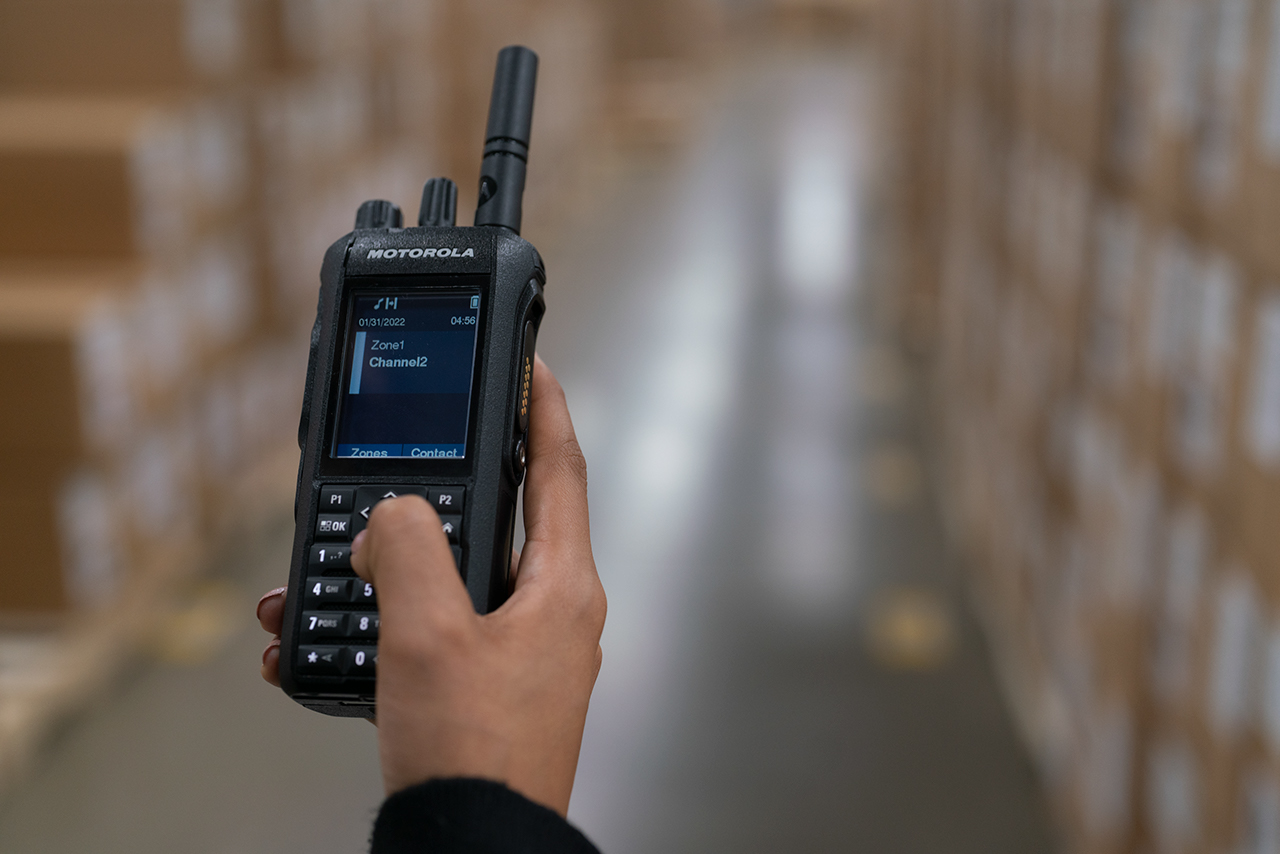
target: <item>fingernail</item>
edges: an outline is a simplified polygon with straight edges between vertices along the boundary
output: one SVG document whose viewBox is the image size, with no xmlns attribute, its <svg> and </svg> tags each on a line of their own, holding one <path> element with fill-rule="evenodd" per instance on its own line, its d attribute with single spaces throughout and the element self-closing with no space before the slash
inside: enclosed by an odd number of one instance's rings
<svg viewBox="0 0 1280 854">
<path fill-rule="evenodd" d="M 275 637 L 264 650 L 262 657 L 262 663 L 265 667 L 269 655 L 272 651 L 279 648 L 281 644 L 281 639 Z"/>
<path fill-rule="evenodd" d="M 361 549 L 367 534 L 367 530 L 361 530 L 355 537 L 351 545 L 351 556 L 355 557 Z"/>
<path fill-rule="evenodd" d="M 280 587 L 270 591 L 262 596 L 257 604 L 255 611 L 256 616 L 261 620 L 260 613 L 261 609 L 264 603 L 271 598 L 283 595 L 286 591 L 286 587 Z"/>
</svg>

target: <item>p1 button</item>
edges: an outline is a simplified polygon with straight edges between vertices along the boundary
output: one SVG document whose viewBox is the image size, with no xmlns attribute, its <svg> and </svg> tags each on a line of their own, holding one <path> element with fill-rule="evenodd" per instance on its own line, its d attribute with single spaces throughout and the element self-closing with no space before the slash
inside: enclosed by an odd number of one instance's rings
<svg viewBox="0 0 1280 854">
<path fill-rule="evenodd" d="M 351 513 L 354 501 L 354 488 L 344 488 L 324 487 L 321 491 L 319 509 L 323 513 Z"/>
</svg>

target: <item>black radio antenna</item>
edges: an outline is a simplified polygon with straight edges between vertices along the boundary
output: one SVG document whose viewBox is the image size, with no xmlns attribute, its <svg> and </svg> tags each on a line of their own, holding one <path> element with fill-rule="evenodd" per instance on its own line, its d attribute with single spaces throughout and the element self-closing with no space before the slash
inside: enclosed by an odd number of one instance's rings
<svg viewBox="0 0 1280 854">
<path fill-rule="evenodd" d="M 475 226 L 501 226 L 519 234 L 522 216 L 522 203 L 529 146 L 538 61 L 537 54 L 524 46 L 509 46 L 499 51 L 492 92 L 482 164 L 478 204 L 475 221 Z"/>
</svg>

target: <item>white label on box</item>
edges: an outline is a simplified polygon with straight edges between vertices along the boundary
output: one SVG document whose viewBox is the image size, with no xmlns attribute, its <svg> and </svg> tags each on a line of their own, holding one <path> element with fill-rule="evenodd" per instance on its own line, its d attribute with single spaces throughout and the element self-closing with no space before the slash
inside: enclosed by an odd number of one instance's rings
<svg viewBox="0 0 1280 854">
<path fill-rule="evenodd" d="M 1148 761 L 1147 811 L 1150 816 L 1159 851 L 1178 852 L 1190 850 L 1197 842 L 1200 832 L 1200 786 L 1199 773 L 1195 757 L 1189 745 L 1182 740 L 1159 742 L 1152 748 Z"/>
<path fill-rule="evenodd" d="M 85 608 L 97 608 L 107 605 L 115 598 L 122 580 L 118 521 L 115 515 L 110 491 L 98 476 L 83 472 L 69 479 L 62 489 L 59 502 L 59 525 L 64 558 L 64 577 L 69 598 L 75 605 Z"/>
<path fill-rule="evenodd" d="M 1246 442 L 1256 462 L 1269 468 L 1280 462 L 1280 293 L 1273 288 L 1261 301 L 1256 313 L 1255 337 L 1253 351 L 1252 379 L 1245 422 Z"/>
<path fill-rule="evenodd" d="M 1104 589 L 1110 603 L 1119 608 L 1140 609 L 1148 599 L 1156 556 L 1162 505 L 1159 478 L 1150 466 L 1142 466 L 1124 476 L 1116 475 L 1114 520 L 1117 528 L 1111 532 L 1111 553 L 1105 568 Z"/>
<path fill-rule="evenodd" d="M 254 307 L 251 278 L 252 274 L 249 252 L 243 240 L 224 237 L 207 242 L 199 251 L 184 280 L 188 300 L 196 310 L 196 320 L 208 343 L 221 348 L 245 333 Z"/>
<path fill-rule="evenodd" d="M 1031 246 L 1032 229 L 1036 221 L 1036 163 L 1035 146 L 1029 135 L 1023 134 L 1014 141 L 1008 163 L 1008 198 L 1006 227 L 1009 240 L 1014 252 L 1025 251 L 1019 248 Z"/>
<path fill-rule="evenodd" d="M 134 341 L 138 352 L 141 372 L 160 391 L 171 389 L 188 373 L 194 360 L 192 333 L 192 305 L 168 282 L 150 277 L 142 286 L 135 298 L 133 307 Z"/>
<path fill-rule="evenodd" d="M 1235 354 L 1235 343 L 1239 337 L 1236 317 L 1239 289 L 1239 278 L 1233 263 L 1225 255 L 1214 255 L 1204 266 L 1196 346 L 1197 367 L 1200 373 L 1217 381 L 1221 379 Z"/>
<path fill-rule="evenodd" d="M 164 113 L 152 117 L 139 132 L 131 154 L 131 184 L 135 189 L 135 208 L 133 212 L 140 248 L 155 253 L 183 246 L 190 231 L 189 214 L 187 207 L 189 165 L 186 136 L 180 119 L 175 115 Z"/>
<path fill-rule="evenodd" d="M 1257 587 L 1242 569 L 1236 568 L 1226 572 L 1218 586 L 1215 608 L 1215 620 L 1208 694 L 1208 719 L 1215 732 L 1222 737 L 1233 737 L 1239 734 L 1249 722 L 1252 715 L 1259 631 L 1262 616 Z"/>
<path fill-rule="evenodd" d="M 1088 351 L 1089 364 L 1093 374 L 1114 390 L 1127 385 L 1132 376 L 1130 335 L 1133 323 L 1136 284 L 1139 276 L 1143 231 L 1140 218 L 1132 206 L 1110 203 L 1100 207 L 1096 226 L 1097 266 L 1095 279 L 1097 297 L 1094 304 Z"/>
<path fill-rule="evenodd" d="M 1272 753 L 1280 755 L 1280 625 L 1274 625 L 1267 641 L 1263 695 L 1261 704 L 1264 731 Z"/>
<path fill-rule="evenodd" d="M 1197 619 L 1205 565 L 1209 551 L 1209 533 L 1206 519 L 1198 508 L 1188 505 L 1175 512 L 1170 520 L 1161 612 L 1158 616 L 1153 678 L 1157 694 L 1168 703 L 1185 697 L 1190 686 L 1192 663 L 1192 635 Z"/>
<path fill-rule="evenodd" d="M 186 52 L 193 66 L 201 73 L 211 76 L 227 76 L 234 72 L 241 63 L 244 50 L 240 0 L 185 0 L 183 5 L 185 25 L 184 30 Z"/>
<path fill-rule="evenodd" d="M 225 368 L 205 380 L 206 390 L 202 403 L 203 453 L 199 456 L 207 477 L 216 482 L 223 482 L 238 473 L 238 468 L 245 463 L 243 428 L 238 398 L 238 389 L 240 385 L 240 371 L 229 368 Z"/>
<path fill-rule="evenodd" d="M 1280 784 L 1269 774 L 1259 769 L 1246 774 L 1242 789 L 1240 819 L 1241 825 L 1238 835 L 1239 843 L 1235 854 L 1277 854 L 1280 850 Z"/>
<path fill-rule="evenodd" d="M 146 537 L 159 540 L 169 535 L 187 533 L 195 520 L 195 499 L 186 476 L 194 462 L 194 449 L 185 439 L 181 425 L 170 425 L 165 429 L 153 430 L 140 441 L 129 459 L 126 474 L 127 481 L 128 509 L 138 531 Z"/>
<path fill-rule="evenodd" d="M 1109 702 L 1093 712 L 1084 755 L 1082 805 L 1084 823 L 1089 834 L 1096 839 L 1114 837 L 1127 830 L 1130 820 L 1131 760 L 1133 749 L 1132 724 L 1127 708 L 1116 702 Z"/>
<path fill-rule="evenodd" d="M 1202 193 L 1211 199 L 1222 199 L 1233 185 L 1237 154 L 1239 114 L 1248 50 L 1252 0 L 1213 0 L 1214 35 L 1212 57 L 1212 78 L 1206 89 L 1206 101 L 1203 108 L 1204 120 L 1200 133 L 1200 146 L 1195 163 L 1196 179 Z"/>
<path fill-rule="evenodd" d="M 1201 74 L 1207 46 L 1205 40 L 1207 11 L 1204 0 L 1165 0 L 1156 7 L 1159 48 L 1154 55 L 1157 71 L 1157 92 L 1156 109 L 1161 125 L 1177 133 L 1185 133 L 1191 129 L 1197 118 Z"/>
<path fill-rule="evenodd" d="M 1153 266 L 1146 332 L 1146 356 L 1148 375 L 1152 381 L 1165 381 L 1175 378 L 1178 370 L 1185 362 L 1196 312 L 1196 260 L 1190 242 L 1180 233 L 1170 232 L 1163 237 L 1157 247 Z"/>
<path fill-rule="evenodd" d="M 1058 7 L 1067 17 L 1067 24 L 1059 51 L 1064 61 L 1065 87 L 1074 97 L 1087 99 L 1094 96 L 1099 77 L 1101 48 L 1103 35 L 1103 18 L 1104 4 L 1099 0 L 1061 0 Z"/>
<path fill-rule="evenodd" d="M 1186 313 L 1186 351 L 1176 365 L 1176 410 L 1173 423 L 1176 435 L 1180 463 L 1184 469 L 1202 474 L 1216 473 L 1224 454 L 1228 380 L 1229 369 L 1234 360 L 1237 325 L 1238 279 L 1233 264 L 1224 256 L 1216 255 L 1201 267 L 1202 274 L 1193 283 L 1183 304 Z"/>
<path fill-rule="evenodd" d="M 1280 0 L 1271 0 L 1269 11 L 1269 30 L 1266 67 L 1259 121 L 1259 144 L 1262 151 L 1273 163 L 1280 160 Z"/>
<path fill-rule="evenodd" d="M 77 373 L 81 379 L 79 393 L 84 429 L 90 444 L 100 449 L 111 449 L 117 447 L 131 436 L 137 422 L 137 408 L 134 390 L 129 379 L 132 373 L 131 338 L 120 306 L 113 301 L 102 305 L 92 312 L 81 329 L 76 342 Z"/>
<path fill-rule="evenodd" d="M 192 195 L 208 210 L 228 210 L 240 201 L 247 189 L 249 170 L 245 121 L 239 110 L 228 103 L 205 100 L 191 108 L 184 117 L 187 131 L 187 177 Z"/>
<path fill-rule="evenodd" d="M 1209 552 L 1209 529 L 1204 515 L 1196 506 L 1186 505 L 1176 511 L 1170 522 L 1167 574 L 1164 593 L 1164 611 L 1166 618 L 1187 625 L 1195 619 L 1203 584 L 1204 568 Z"/>
</svg>

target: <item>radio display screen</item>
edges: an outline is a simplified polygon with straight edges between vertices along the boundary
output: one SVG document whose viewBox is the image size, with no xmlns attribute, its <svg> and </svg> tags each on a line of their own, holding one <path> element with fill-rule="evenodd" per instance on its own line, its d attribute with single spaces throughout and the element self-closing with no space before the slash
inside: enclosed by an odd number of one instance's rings
<svg viewBox="0 0 1280 854">
<path fill-rule="evenodd" d="M 474 380 L 480 310 L 480 294 L 474 292 L 424 293 L 363 292 L 351 296 L 337 421 L 331 453 L 336 458 L 465 459 Z"/>
</svg>

